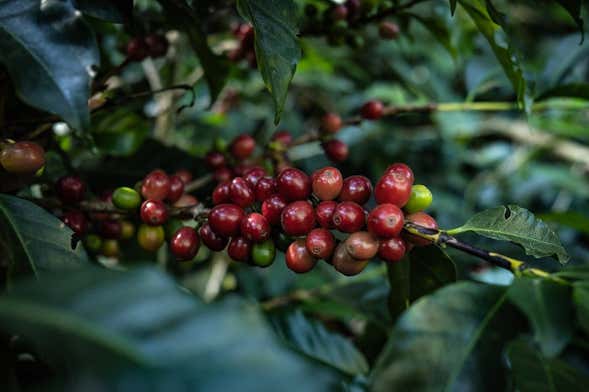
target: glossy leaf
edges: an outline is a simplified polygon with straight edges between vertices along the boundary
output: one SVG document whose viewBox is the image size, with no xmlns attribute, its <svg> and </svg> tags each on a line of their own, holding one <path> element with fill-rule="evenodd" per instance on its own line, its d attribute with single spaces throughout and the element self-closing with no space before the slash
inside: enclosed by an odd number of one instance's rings
<svg viewBox="0 0 589 392">
<path fill-rule="evenodd" d="M 276 1 L 270 0 L 238 0 L 237 3 L 240 14 L 253 25 L 255 33 L 255 48 L 258 67 L 266 85 L 272 96 L 275 107 L 275 123 L 279 122 L 284 107 L 289 85 L 294 75 L 297 64 L 301 56 L 301 51 L 297 35 L 298 31 L 297 22 L 297 8 L 295 3 L 291 0 Z"/>
<path fill-rule="evenodd" d="M 133 0 L 74 0 L 75 7 L 82 12 L 93 17 L 116 23 L 121 23 L 131 19 L 133 11 Z"/>
<path fill-rule="evenodd" d="M 442 391 L 465 390 L 489 391 L 504 390 L 500 361 L 502 343 L 514 333 L 517 325 L 513 320 L 508 308 L 504 307 L 506 296 L 505 288 L 468 282 L 460 282 L 443 288 L 428 296 L 421 298 L 399 319 L 388 341 L 373 370 L 371 383 L 373 391 Z"/>
<path fill-rule="evenodd" d="M 362 353 L 353 345 L 351 341 L 340 335 L 334 332 L 329 331 L 319 322 L 305 317 L 301 311 L 296 311 L 288 314 L 273 316 L 273 324 L 278 334 L 287 342 L 289 346 L 307 356 L 336 369 L 344 373 L 352 376 L 368 372 L 368 365 Z"/>
<path fill-rule="evenodd" d="M 462 226 L 448 231 L 452 235 L 471 231 L 493 239 L 511 241 L 523 247 L 527 254 L 536 257 L 556 256 L 561 263 L 567 263 L 569 256 L 563 247 L 557 234 L 540 219 L 536 218 L 530 211 L 515 205 L 507 205 L 486 210 L 474 215 Z"/>
<path fill-rule="evenodd" d="M 50 0 L 41 2 L 37 0 L 10 0 L 0 2 L 0 63 L 5 66 L 14 84 L 20 98 L 29 104 L 40 109 L 57 114 L 76 129 L 85 129 L 89 123 L 89 115 L 88 104 L 91 67 L 99 63 L 99 57 L 94 35 L 81 16 L 69 1 Z"/>
<path fill-rule="evenodd" d="M 0 256 L 8 266 L 8 276 L 10 281 L 13 277 L 32 274 L 39 278 L 51 272 L 75 270 L 88 264 L 87 257 L 81 243 L 72 251 L 72 231 L 60 220 L 53 215 L 32 203 L 23 199 L 7 195 L 0 194 Z"/>
<path fill-rule="evenodd" d="M 525 314 L 530 322 L 534 335 L 535 342 L 541 349 L 544 356 L 553 357 L 559 354 L 571 339 L 573 332 L 572 318 L 571 293 L 569 287 L 540 279 L 519 278 L 514 281 L 508 292 L 509 299 Z"/>
<path fill-rule="evenodd" d="M 578 322 L 585 332 L 589 334 L 589 280 L 585 281 L 575 282 L 573 286 L 573 301 L 576 308 L 576 313 Z"/>
</svg>

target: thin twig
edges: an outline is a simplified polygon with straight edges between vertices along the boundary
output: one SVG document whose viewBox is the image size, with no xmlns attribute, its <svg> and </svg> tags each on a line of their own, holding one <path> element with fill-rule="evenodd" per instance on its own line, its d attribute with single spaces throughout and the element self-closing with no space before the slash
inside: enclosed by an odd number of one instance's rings
<svg viewBox="0 0 589 392">
<path fill-rule="evenodd" d="M 213 179 L 213 175 L 209 174 L 208 174 L 201 177 L 197 178 L 185 185 L 185 191 L 186 193 L 190 193 L 195 191 L 205 186 L 210 183 Z"/>
</svg>

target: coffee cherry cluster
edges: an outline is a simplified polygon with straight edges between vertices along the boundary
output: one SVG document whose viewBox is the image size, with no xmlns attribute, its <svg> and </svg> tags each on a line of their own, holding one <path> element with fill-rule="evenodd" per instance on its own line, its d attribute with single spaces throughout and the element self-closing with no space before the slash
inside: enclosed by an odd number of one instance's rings
<svg viewBox="0 0 589 392">
<path fill-rule="evenodd" d="M 148 57 L 155 58 L 159 58 L 164 56 L 168 53 L 169 44 L 167 39 L 164 35 L 152 33 L 146 36 L 142 36 L 134 37 L 128 41 L 125 50 L 128 60 L 138 62 L 142 61 Z"/>
<path fill-rule="evenodd" d="M 227 247 L 228 256 L 235 261 L 261 266 L 272 264 L 277 247 L 285 252 L 287 267 L 298 273 L 309 272 L 321 258 L 331 264 L 336 270 L 345 275 L 359 274 L 376 255 L 386 262 L 398 262 L 412 246 L 428 244 L 422 239 L 403 234 L 402 229 L 406 221 L 430 228 L 437 228 L 436 221 L 422 210 L 428 207 L 432 200 L 431 192 L 424 185 L 414 185 L 413 173 L 409 167 L 399 162 L 388 167 L 374 187 L 368 178 L 357 175 L 344 178 L 336 167 L 325 167 L 315 171 L 311 176 L 296 168 L 285 168 L 275 177 L 267 176 L 261 167 L 251 168 L 242 175 L 218 184 L 213 192 L 213 207 L 208 215 L 208 221 L 201 228 L 199 233 L 204 244 L 212 250 L 220 251 Z M 365 210 L 365 204 L 373 197 L 377 205 L 370 211 Z"/>
<path fill-rule="evenodd" d="M 237 47 L 228 52 L 227 57 L 228 55 L 229 60 L 236 63 L 245 60 L 251 68 L 257 68 L 257 62 L 254 47 L 254 30 L 252 26 L 248 24 L 237 24 L 233 30 L 233 34 L 237 41 Z"/>
</svg>

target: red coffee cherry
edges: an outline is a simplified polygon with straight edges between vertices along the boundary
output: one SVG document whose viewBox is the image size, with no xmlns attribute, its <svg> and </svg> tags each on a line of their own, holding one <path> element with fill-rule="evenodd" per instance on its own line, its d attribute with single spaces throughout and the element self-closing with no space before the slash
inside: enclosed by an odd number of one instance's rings
<svg viewBox="0 0 589 392">
<path fill-rule="evenodd" d="M 399 236 L 404 224 L 403 213 L 396 205 L 387 203 L 376 206 L 370 213 L 367 218 L 367 223 L 368 231 L 374 235 L 381 238 L 390 238 Z"/>
<path fill-rule="evenodd" d="M 168 211 L 166 205 L 162 201 L 154 200 L 147 200 L 142 203 L 140 210 L 140 215 L 142 220 L 145 224 L 153 226 L 157 226 L 161 225 L 166 222 L 169 216 Z"/>
<path fill-rule="evenodd" d="M 411 195 L 412 183 L 403 174 L 396 172 L 392 172 L 392 173 L 384 175 L 378 182 L 375 187 L 374 193 L 376 202 L 379 204 L 383 204 L 388 203 L 393 204 L 401 208 L 407 203 Z"/>
<path fill-rule="evenodd" d="M 193 177 L 192 176 L 191 172 L 185 169 L 180 169 L 182 170 L 178 170 L 175 174 L 177 176 L 183 181 L 185 185 L 191 182 Z"/>
<path fill-rule="evenodd" d="M 360 205 L 364 205 L 369 199 L 371 195 L 372 191 L 372 185 L 370 181 L 367 177 L 358 175 L 354 175 L 344 179 L 342 188 L 341 192 L 339 196 L 339 200 L 344 201 L 352 201 Z"/>
<path fill-rule="evenodd" d="M 361 114 L 363 118 L 370 120 L 376 120 L 382 117 L 383 113 L 384 106 L 382 102 L 377 100 L 370 100 L 363 105 L 361 109 Z"/>
<path fill-rule="evenodd" d="M 274 133 L 271 139 L 272 141 L 277 142 L 281 144 L 285 147 L 289 146 L 292 143 L 293 139 L 291 133 L 286 130 L 281 130 Z"/>
<path fill-rule="evenodd" d="M 309 233 L 306 238 L 305 244 L 308 251 L 313 257 L 326 260 L 330 258 L 334 250 L 336 245 L 335 238 L 329 230 L 322 228 L 316 228 Z"/>
<path fill-rule="evenodd" d="M 403 163 L 395 163 L 388 166 L 383 176 L 390 174 L 394 174 L 396 176 L 400 176 L 406 178 L 412 185 L 414 182 L 414 175 L 410 167 Z"/>
<path fill-rule="evenodd" d="M 149 34 L 145 39 L 145 44 L 147 48 L 148 55 L 153 58 L 157 58 L 165 56 L 168 50 L 169 44 L 168 46 L 168 41 L 164 35 L 158 34 Z"/>
<path fill-rule="evenodd" d="M 85 215 L 80 211 L 69 211 L 64 214 L 62 218 L 63 222 L 77 234 L 81 236 L 87 232 L 89 224 L 87 219 Z"/>
<path fill-rule="evenodd" d="M 347 252 L 345 244 L 342 243 L 337 246 L 335 250 L 332 258 L 331 263 L 337 271 L 347 276 L 351 276 L 356 275 L 363 271 L 367 264 L 368 264 L 369 260 L 357 260 L 351 257 L 351 255 Z"/>
<path fill-rule="evenodd" d="M 239 163 L 233 167 L 234 175 L 236 176 L 243 177 L 247 171 L 254 167 L 255 166 L 249 163 Z"/>
<path fill-rule="evenodd" d="M 156 200 L 160 201 L 165 199 L 167 197 L 170 190 L 170 180 L 166 173 L 162 170 L 157 169 L 151 172 L 145 177 L 142 183 L 141 188 L 141 193 L 144 198 L 148 200 Z"/>
<path fill-rule="evenodd" d="M 168 194 L 167 199 L 170 203 L 174 203 L 179 200 L 182 196 L 184 192 L 184 188 L 185 186 L 183 180 L 178 176 L 174 175 L 169 177 L 170 186 Z"/>
<path fill-rule="evenodd" d="M 232 238 L 227 249 L 227 253 L 230 258 L 235 261 L 240 262 L 249 262 L 250 258 L 252 243 L 243 237 L 239 236 Z"/>
<path fill-rule="evenodd" d="M 390 40 L 395 39 L 398 37 L 400 29 L 396 23 L 385 21 L 384 21 L 380 23 L 379 28 L 379 34 L 382 39 Z"/>
<path fill-rule="evenodd" d="M 43 148 L 39 145 L 35 143 L 26 141 L 7 145 L 4 148 L 0 150 L 0 166 L 4 168 L 7 172 L 20 174 L 31 173 L 35 173 L 45 165 L 45 153 Z"/>
<path fill-rule="evenodd" d="M 251 156 L 255 148 L 256 144 L 255 139 L 251 136 L 247 134 L 241 134 L 234 139 L 231 144 L 229 148 L 232 155 L 234 157 L 238 160 L 242 160 L 246 159 Z"/>
<path fill-rule="evenodd" d="M 119 220 L 108 219 L 100 222 L 99 226 L 99 230 L 100 234 L 103 238 L 110 239 L 117 239 L 121 238 L 122 232 L 122 226 Z"/>
<path fill-rule="evenodd" d="M 311 195 L 311 182 L 308 175 L 296 168 L 287 168 L 280 173 L 277 178 L 277 189 L 280 195 L 284 197 L 288 201 L 305 200 Z"/>
<path fill-rule="evenodd" d="M 346 6 L 344 5 L 336 5 L 331 9 L 330 13 L 331 19 L 335 21 L 344 20 L 347 18 L 348 14 L 348 10 Z"/>
<path fill-rule="evenodd" d="M 56 192 L 59 198 L 63 203 L 72 204 L 77 203 L 83 200 L 85 193 L 86 189 L 86 185 L 79 177 L 75 176 L 64 176 L 59 179 L 56 184 Z"/>
<path fill-rule="evenodd" d="M 316 206 L 315 211 L 316 219 L 320 226 L 326 229 L 335 229 L 335 226 L 333 222 L 333 216 L 338 203 L 334 201 L 323 201 Z"/>
<path fill-rule="evenodd" d="M 326 113 L 321 119 L 321 123 L 320 127 L 323 132 L 331 134 L 335 134 L 341 129 L 342 125 L 342 119 L 338 114 L 334 113 Z"/>
<path fill-rule="evenodd" d="M 258 243 L 264 241 L 270 237 L 271 232 L 270 225 L 265 217 L 261 214 L 253 212 L 255 213 L 251 213 L 244 218 L 241 223 L 241 235 L 246 239 L 250 241 Z"/>
<path fill-rule="evenodd" d="M 261 210 L 263 215 L 271 225 L 276 226 L 281 224 L 281 216 L 282 212 L 288 203 L 282 196 L 278 195 L 273 195 L 266 199 L 262 204 Z"/>
<path fill-rule="evenodd" d="M 336 229 L 345 233 L 352 233 L 360 230 L 364 227 L 365 221 L 365 213 L 363 208 L 359 204 L 352 202 L 346 201 L 338 204 L 334 211 L 333 222 Z"/>
<path fill-rule="evenodd" d="M 210 212 L 208 217 L 208 221 L 211 228 L 217 235 L 224 237 L 230 237 L 238 235 L 240 232 L 240 226 L 245 214 L 242 208 L 233 204 L 221 204 L 214 207 Z"/>
<path fill-rule="evenodd" d="M 259 179 L 255 187 L 255 192 L 254 190 L 256 200 L 262 202 L 269 198 L 271 196 L 277 193 L 276 181 L 270 177 L 264 177 Z"/>
<path fill-rule="evenodd" d="M 313 269 L 317 261 L 308 251 L 305 244 L 305 240 L 299 239 L 292 242 L 285 253 L 285 258 L 287 267 L 293 271 L 297 273 L 304 273 L 309 271 Z"/>
<path fill-rule="evenodd" d="M 265 176 L 266 176 L 266 172 L 263 168 L 258 166 L 255 166 L 245 171 L 243 177 L 252 190 L 254 190 L 259 180 Z"/>
<path fill-rule="evenodd" d="M 321 201 L 332 200 L 338 197 L 341 191 L 343 184 L 343 179 L 341 173 L 337 168 L 331 167 L 324 167 L 326 168 L 319 169 L 314 172 L 312 176 L 312 186 L 313 192 Z"/>
<path fill-rule="evenodd" d="M 351 257 L 357 260 L 368 260 L 373 258 L 377 253 L 379 245 L 379 241 L 371 233 L 364 231 L 360 231 L 351 234 L 344 242 L 346 250 Z"/>
<path fill-rule="evenodd" d="M 198 204 L 198 199 L 192 195 L 188 194 L 184 194 L 172 205 L 175 207 L 180 207 L 178 208 L 193 206 Z"/>
<path fill-rule="evenodd" d="M 216 205 L 231 202 L 231 188 L 229 182 L 224 182 L 217 185 L 213 191 L 212 196 L 212 200 L 214 205 Z"/>
<path fill-rule="evenodd" d="M 230 193 L 231 201 L 235 204 L 243 208 L 250 206 L 255 200 L 254 194 L 252 190 L 245 180 L 241 177 L 236 177 L 231 181 L 230 186 Z"/>
<path fill-rule="evenodd" d="M 226 166 L 226 160 L 225 156 L 221 152 L 215 151 L 209 151 L 205 156 L 204 161 L 205 159 L 205 164 L 211 169 L 217 169 Z"/>
<path fill-rule="evenodd" d="M 195 230 L 191 227 L 182 227 L 175 232 L 170 241 L 170 250 L 177 260 L 185 261 L 192 260 L 196 255 L 200 246 L 200 240 Z"/>
<path fill-rule="evenodd" d="M 209 223 L 205 223 L 199 230 L 199 235 L 206 247 L 213 251 L 219 252 L 223 250 L 226 246 L 229 240 L 227 237 L 220 236 L 215 233 L 212 229 Z"/>
<path fill-rule="evenodd" d="M 343 142 L 337 139 L 333 139 L 323 143 L 322 147 L 328 159 L 335 163 L 343 162 L 348 158 L 349 152 L 348 146 Z"/>
<path fill-rule="evenodd" d="M 424 212 L 416 212 L 405 217 L 406 222 L 410 222 L 415 224 L 421 226 L 431 229 L 438 229 L 438 225 L 435 219 L 426 213 Z M 431 244 L 431 242 L 425 239 L 406 233 L 403 233 L 404 238 L 412 244 L 419 246 L 426 246 Z"/>
<path fill-rule="evenodd" d="M 219 183 L 227 182 L 231 180 L 234 176 L 234 175 L 233 171 L 229 168 L 225 167 L 217 168 L 214 172 L 214 176 L 215 180 Z"/>
<path fill-rule="evenodd" d="M 148 48 L 145 42 L 143 37 L 133 37 L 127 44 L 126 49 L 126 53 L 129 60 L 138 62 L 144 60 L 148 55 Z"/>
<path fill-rule="evenodd" d="M 392 263 L 400 261 L 406 253 L 406 248 L 405 241 L 398 237 L 392 237 L 394 238 L 384 239 L 380 241 L 378 252 L 378 256 L 383 260 Z"/>
<path fill-rule="evenodd" d="M 282 212 L 281 217 L 281 225 L 283 230 L 287 235 L 294 236 L 300 236 L 305 235 L 311 231 L 315 226 L 315 216 L 312 204 L 307 201 L 295 201 L 285 207 Z"/>
</svg>

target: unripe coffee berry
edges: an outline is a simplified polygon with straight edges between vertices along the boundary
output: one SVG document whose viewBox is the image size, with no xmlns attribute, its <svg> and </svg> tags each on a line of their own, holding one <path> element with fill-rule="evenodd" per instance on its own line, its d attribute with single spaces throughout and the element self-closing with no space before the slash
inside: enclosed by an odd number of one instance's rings
<svg viewBox="0 0 589 392">
<path fill-rule="evenodd" d="M 300 236 L 305 235 L 311 231 L 315 226 L 315 216 L 313 207 L 309 201 L 295 201 L 285 207 L 282 212 L 281 217 L 281 225 L 283 230 L 287 235 L 294 236 Z"/>
<path fill-rule="evenodd" d="M 416 212 L 405 217 L 405 221 L 413 223 L 416 225 L 424 227 L 430 229 L 438 229 L 438 225 L 434 218 L 426 213 L 422 212 Z M 404 233 L 404 238 L 411 243 L 417 246 L 426 246 L 431 244 L 431 242 L 427 240 L 408 233 Z"/>
<path fill-rule="evenodd" d="M 398 172 L 393 172 L 389 174 L 385 174 L 378 182 L 375 187 L 374 193 L 376 202 L 380 204 L 388 203 L 393 204 L 399 207 L 403 207 L 407 202 L 411 195 L 411 189 L 412 185 L 405 175 Z"/>
<path fill-rule="evenodd" d="M 211 169 L 217 169 L 225 166 L 226 164 L 226 160 L 225 156 L 221 152 L 215 151 L 209 151 L 205 156 L 205 164 Z"/>
<path fill-rule="evenodd" d="M 255 200 L 254 194 L 252 190 L 245 180 L 241 177 L 236 177 L 231 181 L 230 186 L 230 193 L 231 201 L 235 204 L 243 208 L 250 206 Z"/>
<path fill-rule="evenodd" d="M 379 34 L 382 39 L 390 40 L 395 39 L 398 37 L 399 32 L 399 28 L 397 24 L 392 22 L 384 21 L 380 23 L 379 28 Z"/>
<path fill-rule="evenodd" d="M 342 120 L 340 116 L 334 113 L 326 113 L 321 119 L 321 123 L 320 127 L 323 132 L 331 134 L 335 134 L 341 129 L 342 125 Z"/>
<path fill-rule="evenodd" d="M 26 173 L 31 174 L 35 173 L 45 165 L 45 153 L 43 148 L 39 145 L 35 143 L 26 141 L 7 145 L 0 150 L 0 166 L 9 173 L 26 174 Z"/>
<path fill-rule="evenodd" d="M 232 142 L 230 146 L 230 151 L 233 156 L 238 160 L 244 160 L 251 156 L 255 148 L 256 144 L 255 139 L 251 136 L 246 134 L 242 134 L 235 138 Z"/>
<path fill-rule="evenodd" d="M 102 244 L 102 240 L 98 235 L 94 234 L 90 234 L 85 237 L 83 242 L 86 249 L 87 250 L 94 253 L 98 252 L 101 248 Z"/>
<path fill-rule="evenodd" d="M 112 202 L 114 206 L 120 209 L 127 210 L 135 210 L 140 206 L 141 202 L 141 197 L 137 191 L 131 188 L 127 187 L 119 187 L 113 192 L 112 197 Z"/>
<path fill-rule="evenodd" d="M 118 241 L 113 239 L 106 239 L 102 241 L 101 248 L 101 253 L 106 257 L 116 257 L 120 254 L 120 249 Z"/>
<path fill-rule="evenodd" d="M 252 248 L 251 256 L 253 264 L 260 267 L 267 267 L 273 263 L 275 258 L 276 252 L 276 248 L 272 239 L 269 239 L 265 241 L 260 243 L 255 243 Z"/>
<path fill-rule="evenodd" d="M 286 251 L 285 256 L 286 264 L 288 268 L 297 273 L 304 273 L 309 271 L 313 269 L 316 264 L 317 260 L 311 254 L 307 249 L 305 244 L 305 240 L 299 239 L 291 243 L 291 244 Z"/>
<path fill-rule="evenodd" d="M 343 179 L 341 173 L 337 168 L 331 167 L 325 167 L 314 172 L 312 176 L 312 189 L 314 194 L 320 200 L 324 201 L 336 199 L 340 194 L 343 184 Z"/>
<path fill-rule="evenodd" d="M 233 204 L 221 204 L 214 207 L 210 212 L 208 217 L 208 221 L 212 230 L 218 235 L 224 237 L 230 237 L 238 235 L 240 232 L 241 222 L 245 215 L 242 208 Z"/>
<path fill-rule="evenodd" d="M 154 252 L 158 250 L 163 244 L 165 239 L 165 234 L 164 230 L 162 226 L 150 226 L 145 224 L 141 224 L 139 228 L 137 234 L 137 240 L 141 248 L 150 252 Z"/>
<path fill-rule="evenodd" d="M 322 228 L 316 228 L 311 231 L 307 236 L 305 242 L 306 247 L 309 252 L 313 257 L 326 260 L 330 258 L 334 250 L 336 245 L 335 238 L 329 230 Z"/>
<path fill-rule="evenodd" d="M 338 203 L 334 201 L 323 201 L 318 204 L 315 209 L 316 220 L 321 227 L 327 229 L 335 229 L 335 226 L 333 222 L 333 215 Z"/>
<path fill-rule="evenodd" d="M 410 214 L 424 210 L 431 205 L 433 198 L 431 191 L 425 186 L 420 184 L 412 185 L 411 195 L 408 202 L 404 207 L 404 210 Z"/>
<path fill-rule="evenodd" d="M 264 241 L 270 237 L 270 226 L 268 222 L 265 217 L 261 214 L 253 212 L 255 213 L 251 213 L 244 218 L 241 223 L 241 235 L 248 240 L 256 243 Z"/>
<path fill-rule="evenodd" d="M 337 271 L 347 276 L 351 276 L 356 275 L 363 271 L 367 264 L 368 264 L 369 260 L 357 260 L 351 257 L 351 255 L 347 251 L 344 243 L 342 243 L 337 246 L 335 250 L 332 258 L 331 263 Z"/>
<path fill-rule="evenodd" d="M 213 191 L 212 196 L 212 201 L 214 205 L 222 204 L 225 203 L 229 203 L 231 200 L 231 190 L 229 182 L 224 182 L 217 185 Z"/>
<path fill-rule="evenodd" d="M 277 178 L 277 189 L 280 195 L 288 201 L 305 200 L 311 195 L 311 182 L 309 176 L 301 170 L 294 168 L 287 168 L 280 173 Z"/>
<path fill-rule="evenodd" d="M 160 201 L 166 199 L 170 190 L 170 179 L 164 171 L 160 170 L 154 170 L 147 175 L 144 179 L 141 185 L 141 193 L 144 198 L 148 200 L 156 200 Z"/>
<path fill-rule="evenodd" d="M 213 231 L 209 224 L 210 223 L 206 223 L 199 229 L 199 234 L 202 241 L 210 250 L 218 252 L 224 250 L 228 242 L 228 238 L 226 237 L 220 236 Z"/>
<path fill-rule="evenodd" d="M 333 223 L 336 229 L 345 233 L 352 233 L 361 230 L 364 226 L 366 220 L 364 209 L 356 203 L 347 201 L 346 202 L 342 202 L 337 205 L 334 211 L 333 219 Z"/>
<path fill-rule="evenodd" d="M 178 176 L 174 175 L 169 177 L 170 184 L 170 188 L 167 197 L 167 199 L 170 203 L 174 203 L 179 200 L 182 196 L 184 192 L 185 185 L 183 180 Z"/>
<path fill-rule="evenodd" d="M 263 202 L 261 207 L 262 215 L 266 218 L 270 225 L 276 226 L 281 224 L 281 214 L 284 209 L 288 204 L 286 200 L 282 196 L 278 195 L 273 195 L 268 198 Z"/>
<path fill-rule="evenodd" d="M 70 204 L 74 204 L 79 202 L 83 200 L 85 195 L 86 187 L 85 183 L 77 176 L 64 176 L 59 179 L 56 184 L 56 192 L 60 200 L 64 203 Z"/>
<path fill-rule="evenodd" d="M 351 257 L 357 260 L 368 260 L 373 258 L 377 253 L 379 245 L 378 241 L 371 233 L 364 231 L 360 231 L 351 234 L 344 242 L 346 250 Z"/>
<path fill-rule="evenodd" d="M 406 248 L 405 241 L 398 237 L 394 237 L 387 239 L 382 239 L 380 242 L 378 252 L 378 256 L 383 260 L 391 263 L 400 261 L 404 256 L 406 252 Z"/>
<path fill-rule="evenodd" d="M 167 220 L 169 216 L 168 210 L 166 205 L 162 202 L 157 200 L 147 200 L 142 203 L 140 210 L 140 215 L 143 222 L 149 225 L 154 226 L 158 226 L 164 224 Z"/>
<path fill-rule="evenodd" d="M 348 146 L 343 142 L 337 139 L 333 139 L 325 142 L 321 145 L 326 155 L 329 160 L 335 163 L 343 162 L 348 158 L 349 152 Z"/>
<path fill-rule="evenodd" d="M 77 234 L 81 236 L 87 232 L 88 228 L 88 221 L 85 215 L 80 211 L 69 211 L 64 214 L 62 219 L 65 224 Z"/>
<path fill-rule="evenodd" d="M 119 237 L 123 240 L 127 240 L 131 238 L 135 235 L 135 228 L 134 224 L 128 221 L 122 221 L 120 222 L 121 228 L 121 237 Z"/>
<path fill-rule="evenodd" d="M 269 198 L 271 196 L 277 193 L 276 181 L 270 177 L 264 177 L 259 179 L 255 187 L 255 192 L 254 190 L 256 200 L 262 202 Z"/>
<path fill-rule="evenodd" d="M 385 203 L 377 206 L 370 212 L 367 218 L 367 227 L 369 232 L 378 237 L 383 238 L 398 237 L 404 225 L 403 213 L 397 206 L 389 203 Z"/>
<path fill-rule="evenodd" d="M 195 230 L 191 227 L 182 227 L 173 235 L 170 241 L 170 250 L 177 260 L 185 261 L 192 260 L 196 255 L 200 246 L 200 240 Z"/>
<path fill-rule="evenodd" d="M 250 259 L 250 255 L 252 246 L 251 242 L 240 236 L 232 238 L 227 249 L 227 253 L 230 258 L 235 261 L 242 262 L 248 262 Z"/>
<path fill-rule="evenodd" d="M 383 114 L 384 106 L 382 102 L 377 100 L 370 100 L 363 105 L 361 109 L 361 114 L 363 118 L 370 120 L 376 120 L 381 118 Z"/>
<path fill-rule="evenodd" d="M 339 196 L 339 200 L 344 201 L 352 201 L 360 205 L 364 205 L 369 199 L 371 195 L 372 191 L 372 185 L 370 181 L 367 177 L 358 175 L 354 175 L 344 179 L 342 188 L 341 192 Z"/>
</svg>

